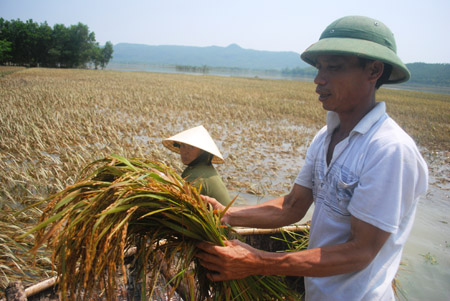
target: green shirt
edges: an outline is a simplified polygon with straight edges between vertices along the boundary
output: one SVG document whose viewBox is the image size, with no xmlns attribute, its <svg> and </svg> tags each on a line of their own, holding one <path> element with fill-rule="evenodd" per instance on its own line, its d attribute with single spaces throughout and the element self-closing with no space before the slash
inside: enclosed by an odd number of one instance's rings
<svg viewBox="0 0 450 301">
<path fill-rule="evenodd" d="M 189 166 L 183 171 L 182 176 L 185 180 L 189 182 L 197 188 L 201 187 L 200 193 L 214 198 L 225 206 L 231 202 L 230 197 L 227 189 L 220 176 L 214 167 L 203 162 L 201 162 L 193 166 Z"/>
</svg>

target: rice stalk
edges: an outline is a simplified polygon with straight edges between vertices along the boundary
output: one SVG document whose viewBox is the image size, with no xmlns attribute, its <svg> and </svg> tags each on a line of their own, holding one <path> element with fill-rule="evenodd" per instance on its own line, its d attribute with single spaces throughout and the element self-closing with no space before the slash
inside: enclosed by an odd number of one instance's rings
<svg viewBox="0 0 450 301">
<path fill-rule="evenodd" d="M 33 267 L 27 264 L 31 260 L 28 251 L 32 246 L 31 241 L 35 238 L 31 235 L 25 236 L 21 239 L 14 238 L 15 234 L 24 232 L 21 228 L 11 223 L 0 221 L 0 227 L 2 230 L 0 234 L 0 285 L 6 287 L 8 283 L 21 280 L 25 277 L 37 279 L 48 277 L 51 275 L 51 265 L 48 260 L 48 259 L 41 249 L 37 251 L 35 255 L 36 259 L 36 264 L 41 268 L 36 270 L 36 266 Z M 14 223 L 19 224 L 20 222 L 16 220 Z M 3 219 L 2 213 L 0 215 Z"/>
<path fill-rule="evenodd" d="M 140 262 L 138 274 L 142 285 L 141 290 L 150 297 L 155 288 L 162 263 L 166 263 L 175 275 L 169 282 L 174 290 L 183 282 L 190 283 L 190 295 L 199 300 L 209 299 L 218 300 L 264 300 L 288 298 L 294 296 L 294 292 L 289 290 L 281 277 L 253 276 L 244 279 L 222 282 L 211 282 L 206 277 L 206 272 L 195 258 L 196 244 L 200 241 L 206 241 L 223 246 L 232 233 L 232 229 L 221 225 L 220 220 L 221 216 L 217 214 L 202 201 L 197 189 L 178 176 L 175 171 L 160 163 L 135 158 L 129 159 L 114 155 L 89 163 L 81 172 L 79 181 L 41 202 L 47 204 L 37 225 L 26 234 L 36 233 L 34 251 L 47 242 L 48 247 L 53 250 L 52 261 L 56 267 L 62 298 L 74 300 L 76 298 L 88 299 L 96 295 L 101 291 L 108 299 L 113 299 L 118 285 L 117 272 L 122 271 L 124 284 L 127 280 L 125 271 L 124 253 L 132 247 L 137 246 L 135 260 Z M 147 287 L 146 275 L 151 275 L 150 287 Z M 191 280 L 193 274 L 196 281 Z"/>
<path fill-rule="evenodd" d="M 280 252 L 292 252 L 299 251 L 307 249 L 309 242 L 309 230 L 305 228 L 302 232 L 298 233 L 298 232 L 284 230 L 280 231 L 281 237 L 271 237 L 272 239 L 281 241 L 286 244 L 286 249 L 284 250 L 280 250 Z"/>
</svg>

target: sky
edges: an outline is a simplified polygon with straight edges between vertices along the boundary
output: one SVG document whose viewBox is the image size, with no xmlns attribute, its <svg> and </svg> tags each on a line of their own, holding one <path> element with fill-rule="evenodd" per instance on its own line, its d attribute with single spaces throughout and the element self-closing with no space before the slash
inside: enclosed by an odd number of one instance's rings
<svg viewBox="0 0 450 301">
<path fill-rule="evenodd" d="M 75 25 L 80 22 L 88 26 L 90 31 L 95 33 L 96 41 L 102 45 L 108 41 L 114 44 L 127 43 L 154 45 L 219 46 L 224 47 L 234 43 L 246 49 L 273 51 L 292 51 L 300 53 L 317 40 L 324 29 L 333 21 L 346 15 L 363 15 L 379 20 L 388 26 L 394 34 L 397 45 L 397 52 L 404 63 L 422 62 L 429 63 L 450 63 L 450 17 L 450 0 L 379 0 L 375 1 L 355 0 L 229 0 L 225 1 L 213 0 L 42 0 L 0 0 L 0 17 L 6 20 L 17 20 L 26 21 L 30 19 L 37 23 L 47 22 L 51 26 L 56 24 Z"/>
</svg>

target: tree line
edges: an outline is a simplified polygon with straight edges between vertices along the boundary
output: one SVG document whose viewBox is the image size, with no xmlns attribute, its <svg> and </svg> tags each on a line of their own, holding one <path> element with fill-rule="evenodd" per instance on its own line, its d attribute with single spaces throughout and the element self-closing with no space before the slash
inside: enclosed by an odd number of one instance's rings
<svg viewBox="0 0 450 301">
<path fill-rule="evenodd" d="M 55 24 L 52 28 L 46 22 L 39 24 L 30 19 L 25 22 L 18 19 L 9 21 L 0 17 L 0 64 L 7 65 L 14 65 L 36 67 L 85 68 L 92 64 L 96 69 L 99 67 L 104 68 L 112 58 L 113 46 L 108 40 L 102 48 L 96 41 L 94 32 L 90 32 L 88 26 L 80 23 L 66 27 L 64 24 Z"/>
<path fill-rule="evenodd" d="M 186 72 L 197 73 L 201 73 L 205 74 L 209 73 L 210 68 L 209 67 L 205 65 L 198 67 L 199 66 L 181 65 L 176 65 L 175 67 L 177 72 Z"/>
<path fill-rule="evenodd" d="M 405 64 L 411 73 L 411 78 L 409 82 L 415 84 L 422 84 L 438 86 L 445 87 L 450 87 L 450 64 L 438 64 L 416 63 Z"/>
<path fill-rule="evenodd" d="M 316 68 L 312 67 L 308 67 L 304 68 L 296 67 L 296 68 L 289 69 L 291 68 L 285 68 L 281 70 L 281 74 L 284 76 L 299 77 L 315 77 L 317 73 L 317 72 Z"/>
</svg>

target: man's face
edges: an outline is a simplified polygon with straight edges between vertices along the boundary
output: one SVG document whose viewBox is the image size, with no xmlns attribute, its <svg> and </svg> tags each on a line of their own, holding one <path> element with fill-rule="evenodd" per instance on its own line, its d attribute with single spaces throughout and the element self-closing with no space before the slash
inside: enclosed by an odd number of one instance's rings
<svg viewBox="0 0 450 301">
<path fill-rule="evenodd" d="M 319 96 L 319 100 L 322 104 L 325 110 L 333 111 L 339 113 L 350 113 L 355 110 L 357 106 L 362 104 L 370 94 L 370 86 L 367 75 L 369 71 L 362 67 L 357 57 L 353 56 L 324 55 L 317 57 L 316 66 L 318 72 L 314 80 L 315 84 L 317 85 L 316 92 Z"/>
<path fill-rule="evenodd" d="M 187 165 L 197 158 L 199 155 L 203 153 L 203 150 L 200 149 L 195 147 L 188 144 L 180 143 L 180 150 L 181 160 L 183 164 Z"/>
</svg>

